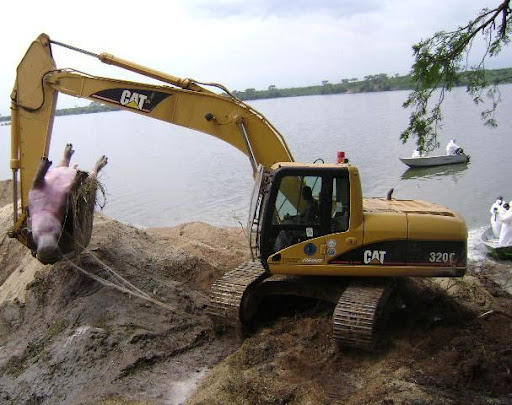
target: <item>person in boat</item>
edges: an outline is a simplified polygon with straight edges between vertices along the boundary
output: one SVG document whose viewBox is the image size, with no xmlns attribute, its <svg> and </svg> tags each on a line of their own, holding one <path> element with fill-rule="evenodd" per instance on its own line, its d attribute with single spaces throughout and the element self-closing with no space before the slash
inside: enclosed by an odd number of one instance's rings
<svg viewBox="0 0 512 405">
<path fill-rule="evenodd" d="M 499 238 L 501 229 L 501 213 L 504 201 L 502 196 L 499 196 L 495 202 L 491 205 L 490 210 L 491 216 L 490 221 L 493 233 L 495 238 Z"/>
<path fill-rule="evenodd" d="M 412 158 L 417 158 L 422 157 L 422 153 L 420 148 L 419 147 L 415 149 L 412 154 Z"/>
<path fill-rule="evenodd" d="M 501 227 L 499 239 L 499 246 L 512 246 L 512 210 L 509 203 L 505 203 L 502 205 L 501 218 Z"/>
<path fill-rule="evenodd" d="M 446 154 L 449 155 L 454 155 L 461 154 L 463 153 L 463 149 L 459 146 L 456 144 L 456 140 L 455 139 L 451 139 L 448 143 L 446 147 Z"/>
</svg>

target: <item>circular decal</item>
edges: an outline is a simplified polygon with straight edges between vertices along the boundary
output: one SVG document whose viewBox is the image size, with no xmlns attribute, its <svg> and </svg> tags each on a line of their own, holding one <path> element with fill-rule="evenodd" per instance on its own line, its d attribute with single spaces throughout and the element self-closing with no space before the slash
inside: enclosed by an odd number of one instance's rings
<svg viewBox="0 0 512 405">
<path fill-rule="evenodd" d="M 315 244 L 311 243 L 309 243 L 305 245 L 304 249 L 304 253 L 309 256 L 313 255 L 317 252 L 317 248 Z"/>
<path fill-rule="evenodd" d="M 336 249 L 332 248 L 329 248 L 328 251 L 328 255 L 332 257 L 336 255 Z"/>
<path fill-rule="evenodd" d="M 337 242 L 335 241 L 337 240 L 329 240 L 327 241 L 327 245 L 329 248 L 333 248 L 336 247 Z"/>
</svg>

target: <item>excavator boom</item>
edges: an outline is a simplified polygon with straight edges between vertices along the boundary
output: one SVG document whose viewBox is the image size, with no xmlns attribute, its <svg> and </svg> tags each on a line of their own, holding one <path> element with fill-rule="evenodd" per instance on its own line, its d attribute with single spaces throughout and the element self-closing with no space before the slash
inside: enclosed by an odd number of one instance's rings
<svg viewBox="0 0 512 405">
<path fill-rule="evenodd" d="M 255 172 L 258 165 L 269 167 L 276 162 L 289 162 L 294 160 L 282 135 L 263 115 L 229 93 L 217 94 L 201 86 L 191 79 L 181 79 L 104 53 L 97 55 L 87 52 L 101 61 L 168 83 L 164 85 L 144 84 L 121 80 L 93 76 L 69 69 L 57 69 L 52 55 L 51 40 L 43 33 L 32 43 L 17 69 L 17 79 L 11 97 L 12 120 L 11 165 L 15 186 L 17 188 L 17 172 L 21 171 L 21 205 L 22 217 L 28 204 L 28 195 L 40 158 L 48 155 L 58 92 L 116 107 L 212 135 L 232 145 L 248 156 Z"/>
</svg>

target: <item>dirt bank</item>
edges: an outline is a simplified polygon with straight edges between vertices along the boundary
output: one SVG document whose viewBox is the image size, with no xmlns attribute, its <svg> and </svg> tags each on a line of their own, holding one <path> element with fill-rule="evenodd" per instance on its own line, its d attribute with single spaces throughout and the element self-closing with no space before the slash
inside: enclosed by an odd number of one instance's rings
<svg viewBox="0 0 512 405">
<path fill-rule="evenodd" d="M 64 262 L 54 266 L 42 266 L 14 240 L 6 238 L 0 247 L 2 264 L 0 299 L 0 403 L 43 403 L 54 404 L 95 403 L 100 398 L 142 399 L 159 403 L 172 403 L 173 391 L 220 361 L 233 349 L 229 339 L 215 338 L 210 321 L 204 314 L 208 296 L 202 289 L 207 279 L 204 274 L 217 274 L 221 271 L 199 258 L 161 243 L 140 230 L 122 225 L 109 219 L 98 217 L 91 251 L 104 263 L 142 290 L 169 306 L 170 310 L 99 284 Z M 107 275 L 102 264 L 86 254 L 81 257 L 82 267 L 97 274 Z M 4 219 L 5 209 L 0 214 Z"/>
<path fill-rule="evenodd" d="M 114 270 L 140 289 L 165 304 L 165 308 L 98 283 L 64 262 L 51 266 L 42 266 L 18 241 L 2 236 L 0 247 L 0 404 L 176 404 L 184 402 L 195 404 L 506 404 L 512 403 L 512 319 L 512 299 L 488 276 L 501 268 L 510 270 L 508 264 L 473 262 L 468 276 L 461 280 L 445 280 L 441 283 L 418 279 L 403 280 L 398 286 L 399 294 L 389 315 L 387 338 L 379 351 L 371 354 L 336 347 L 331 343 L 330 318 L 332 307 L 305 300 L 272 300 L 263 304 L 253 329 L 243 339 L 231 333 L 216 334 L 205 310 L 209 285 L 221 274 L 250 257 L 241 228 L 218 228 L 202 223 L 185 224 L 175 228 L 140 230 L 101 216 L 96 217 L 90 250 L 95 255 L 83 254 L 80 259 L 83 269 L 106 276 L 108 268 Z M 11 205 L 0 207 L 0 232 L 4 236 L 11 223 Z"/>
</svg>

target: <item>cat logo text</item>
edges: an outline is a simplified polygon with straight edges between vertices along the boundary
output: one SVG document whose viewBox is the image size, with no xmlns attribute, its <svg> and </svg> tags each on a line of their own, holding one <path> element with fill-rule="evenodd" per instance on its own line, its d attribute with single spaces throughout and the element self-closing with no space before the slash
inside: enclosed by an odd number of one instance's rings
<svg viewBox="0 0 512 405">
<path fill-rule="evenodd" d="M 366 250 L 365 252 L 364 250 L 364 255 L 363 260 L 364 264 L 380 264 L 380 265 L 384 264 L 384 260 L 387 253 L 387 251 L 375 250 Z"/>
<path fill-rule="evenodd" d="M 146 95 L 135 92 L 126 89 L 122 91 L 120 99 L 120 104 L 124 106 L 138 109 L 143 111 L 144 104 L 148 98 Z"/>
</svg>

